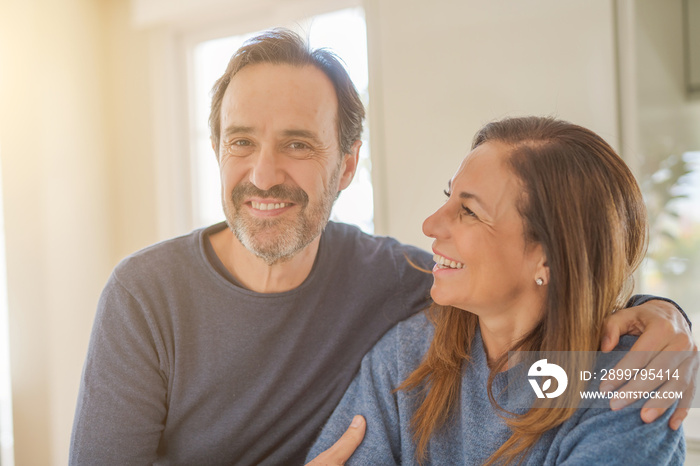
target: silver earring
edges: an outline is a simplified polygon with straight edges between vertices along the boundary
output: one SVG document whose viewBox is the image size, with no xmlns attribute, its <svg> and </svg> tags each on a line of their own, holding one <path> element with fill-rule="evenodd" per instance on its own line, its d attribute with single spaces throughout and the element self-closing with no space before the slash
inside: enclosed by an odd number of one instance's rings
<svg viewBox="0 0 700 466">
<path fill-rule="evenodd" d="M 535 281 L 538 286 L 542 286 L 544 284 L 544 280 L 541 278 L 537 278 Z"/>
</svg>

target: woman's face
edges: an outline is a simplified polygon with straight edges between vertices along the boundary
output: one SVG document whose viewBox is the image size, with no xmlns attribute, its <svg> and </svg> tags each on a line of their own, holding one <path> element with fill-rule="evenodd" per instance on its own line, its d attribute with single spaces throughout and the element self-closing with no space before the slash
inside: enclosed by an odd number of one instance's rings
<svg viewBox="0 0 700 466">
<path fill-rule="evenodd" d="M 535 304 L 542 296 L 535 280 L 540 277 L 547 281 L 545 259 L 540 245 L 526 243 L 523 237 L 523 221 L 516 206 L 522 192 L 521 183 L 507 164 L 508 146 L 499 142 L 487 142 L 476 148 L 466 157 L 449 183 L 447 202 L 424 221 L 423 230 L 427 236 L 434 238 L 433 251 L 436 256 L 436 264 L 433 270 L 434 282 L 431 293 L 435 303 L 449 305 L 481 315 L 494 312 L 502 313 L 521 308 L 525 300 L 531 300 L 530 304 Z"/>
</svg>

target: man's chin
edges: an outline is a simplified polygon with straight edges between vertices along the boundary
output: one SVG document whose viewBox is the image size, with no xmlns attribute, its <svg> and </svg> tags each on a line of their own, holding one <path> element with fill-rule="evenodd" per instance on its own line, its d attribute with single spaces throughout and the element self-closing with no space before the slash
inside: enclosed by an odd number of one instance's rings
<svg viewBox="0 0 700 466">
<path fill-rule="evenodd" d="M 291 226 L 278 225 L 263 228 L 259 228 L 251 230 L 249 229 L 242 231 L 242 236 L 246 237 L 249 243 L 258 245 L 259 244 L 262 249 L 273 247 L 274 244 L 279 242 L 280 238 L 295 236 L 295 231 Z"/>
<path fill-rule="evenodd" d="M 301 219 L 268 219 L 264 220 L 251 218 L 247 215 L 243 214 L 227 224 L 242 245 L 252 253 L 270 265 L 288 261 L 307 246 L 323 231 L 323 226 L 317 231 L 309 231 L 308 223 Z M 327 218 L 323 225 L 327 224 Z"/>
<path fill-rule="evenodd" d="M 282 245 L 276 242 L 270 242 L 260 241 L 260 238 L 251 239 L 246 237 L 242 242 L 244 247 L 268 265 L 273 265 L 285 262 L 294 257 L 304 247 L 297 242 L 292 244 Z"/>
<path fill-rule="evenodd" d="M 243 246 L 258 257 L 262 259 L 269 264 L 272 262 L 276 263 L 289 258 L 297 251 L 298 247 L 295 247 L 299 241 L 297 237 L 290 241 L 290 236 L 294 236 L 294 231 L 289 228 L 284 228 L 272 227 L 274 228 L 248 229 L 233 229 L 235 235 Z M 287 244 L 280 242 L 280 238 L 285 238 Z"/>
<path fill-rule="evenodd" d="M 228 222 L 230 226 L 234 231 L 250 238 L 267 238 L 278 238 L 279 235 L 287 233 L 297 227 L 293 222 L 278 219 L 272 220 L 267 220 L 253 219 L 247 216 L 242 218 L 236 219 L 232 222 Z"/>
</svg>

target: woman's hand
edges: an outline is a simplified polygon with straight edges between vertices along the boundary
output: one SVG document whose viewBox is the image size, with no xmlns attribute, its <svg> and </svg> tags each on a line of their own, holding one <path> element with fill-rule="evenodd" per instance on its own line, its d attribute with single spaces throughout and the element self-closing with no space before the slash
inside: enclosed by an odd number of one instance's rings
<svg viewBox="0 0 700 466">
<path fill-rule="evenodd" d="M 353 419 L 352 423 L 346 431 L 335 444 L 312 460 L 307 466 L 327 466 L 344 465 L 360 444 L 364 437 L 366 426 L 365 420 L 362 416 L 356 415 Z"/>
<path fill-rule="evenodd" d="M 683 396 L 669 420 L 669 426 L 676 431 L 687 415 L 695 390 L 695 381 L 699 366 L 698 349 L 693 340 L 689 326 L 683 315 L 670 303 L 660 300 L 651 300 L 641 305 L 620 310 L 605 320 L 601 348 L 603 352 L 611 351 L 618 343 L 620 336 L 626 334 L 640 336 L 629 352 L 613 369 L 637 369 L 670 370 L 673 374 L 677 368 L 679 378 L 666 380 L 635 379 L 628 382 L 619 392 L 649 392 L 653 390 L 682 392 Z M 647 423 L 654 421 L 674 403 L 676 399 L 650 399 L 641 410 L 642 420 Z M 600 391 L 611 391 L 620 387 L 625 380 L 609 380 L 601 384 Z M 633 398 L 618 398 L 611 401 L 611 409 L 615 410 L 620 409 L 634 402 Z"/>
</svg>

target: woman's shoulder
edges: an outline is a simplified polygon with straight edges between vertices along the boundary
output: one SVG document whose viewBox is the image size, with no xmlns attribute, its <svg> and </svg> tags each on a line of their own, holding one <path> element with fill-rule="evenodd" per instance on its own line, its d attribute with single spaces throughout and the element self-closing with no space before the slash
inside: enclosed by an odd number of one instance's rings
<svg viewBox="0 0 700 466">
<path fill-rule="evenodd" d="M 573 416 L 558 428 L 548 451 L 546 464 L 558 464 L 569 461 L 573 464 L 590 464 L 599 463 L 603 457 L 607 464 L 683 465 L 685 455 L 685 442 L 682 429 L 675 431 L 668 427 L 668 421 L 675 408 L 675 404 L 652 423 L 645 423 L 641 418 L 640 411 L 646 399 L 641 399 L 620 410 L 613 411 L 608 407 L 597 406 L 577 409 Z"/>
<path fill-rule="evenodd" d="M 396 338 L 405 343 L 410 343 L 415 346 L 419 342 L 425 343 L 429 344 L 432 339 L 434 328 L 433 324 L 427 316 L 427 310 L 416 314 L 398 323 L 394 328 L 397 333 Z"/>
<path fill-rule="evenodd" d="M 399 377 L 404 376 L 407 369 L 411 371 L 417 367 L 431 343 L 434 331 L 433 325 L 430 321 L 425 312 L 420 312 L 398 323 L 388 331 L 365 357 L 365 364 L 369 363 L 373 366 L 382 365 L 389 365 L 399 368 Z"/>
<path fill-rule="evenodd" d="M 637 341 L 637 336 L 624 335 L 614 350 L 608 353 L 601 353 L 593 371 L 596 379 L 585 391 L 588 396 L 581 395 L 584 399 L 571 417 L 557 428 L 547 456 L 546 464 L 556 464 L 567 461 L 577 464 L 585 464 L 605 456 L 609 464 L 683 464 L 685 453 L 685 445 L 682 430 L 674 431 L 668 427 L 668 421 L 675 408 L 675 404 L 652 423 L 645 423 L 641 417 L 641 408 L 652 396 L 653 389 L 647 392 L 622 390 L 601 392 L 600 386 L 602 378 L 617 377 L 617 370 L 612 371 Z M 632 402 L 629 406 L 612 411 L 609 403 L 616 398 L 624 398 Z"/>
<path fill-rule="evenodd" d="M 632 335 L 622 335 L 617 345 L 613 350 L 615 352 L 626 352 L 630 350 L 639 337 Z"/>
<path fill-rule="evenodd" d="M 417 354 L 421 357 L 429 347 L 433 337 L 434 331 L 434 327 L 427 315 L 427 311 L 422 311 L 396 324 L 390 331 L 393 344 L 403 352 L 407 354 Z"/>
</svg>

